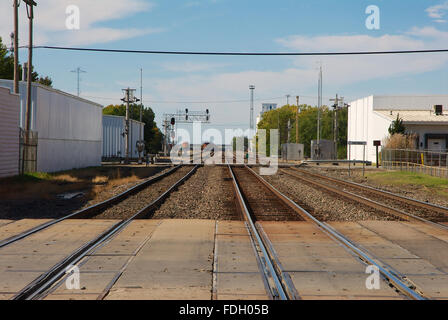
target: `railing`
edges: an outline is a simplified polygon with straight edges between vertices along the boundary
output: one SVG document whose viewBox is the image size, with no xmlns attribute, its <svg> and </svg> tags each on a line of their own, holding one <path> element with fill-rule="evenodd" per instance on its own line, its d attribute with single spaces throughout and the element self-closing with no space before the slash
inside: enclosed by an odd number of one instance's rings
<svg viewBox="0 0 448 320">
<path fill-rule="evenodd" d="M 448 178 L 448 152 L 441 152 L 425 150 L 413 150 L 391 149 L 383 148 L 381 152 L 381 164 L 383 168 L 422 173 L 443 178 Z"/>
</svg>

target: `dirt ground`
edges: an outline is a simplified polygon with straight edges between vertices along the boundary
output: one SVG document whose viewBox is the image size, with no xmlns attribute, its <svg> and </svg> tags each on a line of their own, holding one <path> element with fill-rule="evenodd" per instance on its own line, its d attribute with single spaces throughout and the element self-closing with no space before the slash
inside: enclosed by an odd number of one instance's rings
<svg viewBox="0 0 448 320">
<path fill-rule="evenodd" d="M 47 218 L 57 218 L 105 200 L 141 182 L 149 177 L 169 169 L 167 166 L 151 166 L 147 167 L 141 166 L 105 165 L 101 167 L 78 169 L 51 174 L 43 174 L 39 173 L 25 176 L 0 179 L 0 219 Z"/>
</svg>

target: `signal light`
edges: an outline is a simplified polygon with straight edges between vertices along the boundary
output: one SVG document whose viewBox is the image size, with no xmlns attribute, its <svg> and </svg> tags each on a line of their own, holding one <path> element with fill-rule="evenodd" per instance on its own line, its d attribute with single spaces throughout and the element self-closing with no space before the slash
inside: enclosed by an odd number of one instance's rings
<svg viewBox="0 0 448 320">
<path fill-rule="evenodd" d="M 171 118 L 171 125 L 175 125 L 175 118 L 173 118 L 175 117 Z"/>
</svg>

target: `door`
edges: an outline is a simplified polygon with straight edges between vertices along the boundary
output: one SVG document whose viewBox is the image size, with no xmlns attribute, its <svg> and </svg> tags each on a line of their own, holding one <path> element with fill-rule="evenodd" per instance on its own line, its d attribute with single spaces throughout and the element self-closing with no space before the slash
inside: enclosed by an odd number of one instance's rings
<svg viewBox="0 0 448 320">
<path fill-rule="evenodd" d="M 443 138 L 439 138 L 441 139 L 428 139 L 428 149 L 432 151 L 443 151 L 443 153 L 446 149 L 446 140 Z"/>
</svg>

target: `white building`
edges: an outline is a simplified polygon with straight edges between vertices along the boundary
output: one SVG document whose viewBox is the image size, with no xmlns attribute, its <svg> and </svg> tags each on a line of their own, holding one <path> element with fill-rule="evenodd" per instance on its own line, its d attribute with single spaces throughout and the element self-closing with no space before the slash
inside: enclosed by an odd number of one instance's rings
<svg viewBox="0 0 448 320">
<path fill-rule="evenodd" d="M 125 117 L 123 116 L 103 115 L 103 148 L 102 155 L 104 159 L 119 158 L 125 158 L 125 138 L 124 134 L 125 128 Z M 138 158 L 139 154 L 138 155 L 137 143 L 140 139 L 140 133 L 141 135 L 141 139 L 144 140 L 144 123 L 131 119 L 129 125 L 129 158 Z"/>
<path fill-rule="evenodd" d="M 277 104 L 273 103 L 263 103 L 262 106 L 262 110 L 258 116 L 257 115 L 256 122 L 256 128 L 258 127 L 258 123 L 261 121 L 262 117 L 262 115 L 266 112 L 277 109 Z"/>
<path fill-rule="evenodd" d="M 392 122 L 399 116 L 402 120 L 406 128 L 407 132 L 417 134 L 418 140 L 418 147 L 422 150 L 441 150 L 445 151 L 448 145 L 448 95 L 437 95 L 431 96 L 371 96 L 356 100 L 350 103 L 348 115 L 348 141 L 366 141 L 366 160 L 372 161 L 376 161 L 376 149 L 373 145 L 374 140 L 383 140 L 389 135 L 388 130 Z M 351 146 L 351 159 L 363 160 L 363 146 Z M 443 105 L 443 111 L 441 115 L 436 115 L 434 105 Z"/>
<path fill-rule="evenodd" d="M 37 161 L 36 167 L 38 172 L 53 172 L 78 168 L 101 165 L 102 139 L 102 105 L 90 101 L 37 83 L 32 83 L 32 92 L 31 130 L 38 132 Z M 24 129 L 27 91 L 27 82 L 20 82 L 20 101 L 19 126 Z M 13 88 L 13 81 L 0 79 L 0 87 Z"/>
<path fill-rule="evenodd" d="M 20 100 L 19 96 L 10 92 L 10 89 L 0 87 L 0 178 L 17 175 L 19 174 L 19 112 Z"/>
</svg>

